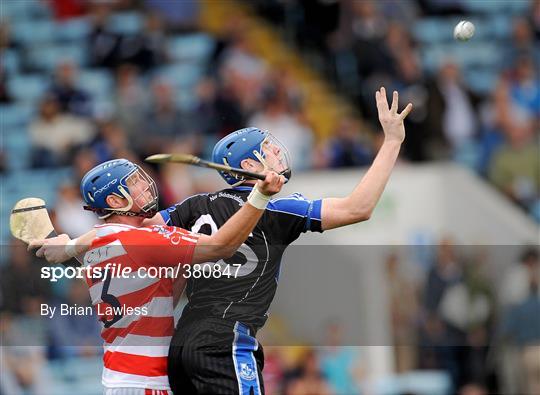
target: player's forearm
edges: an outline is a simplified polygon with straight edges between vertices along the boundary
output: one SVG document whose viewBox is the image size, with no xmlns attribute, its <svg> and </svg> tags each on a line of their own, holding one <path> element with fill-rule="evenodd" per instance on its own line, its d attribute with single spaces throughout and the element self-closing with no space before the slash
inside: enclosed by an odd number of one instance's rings
<svg viewBox="0 0 540 395">
<path fill-rule="evenodd" d="M 193 264 L 211 261 L 231 257 L 241 245 L 249 236 L 265 211 L 262 209 L 258 209 L 247 203 L 232 217 L 212 236 L 201 237 L 194 251 L 192 262 Z"/>
<path fill-rule="evenodd" d="M 76 256 L 80 256 L 85 254 L 89 249 L 92 242 L 96 237 L 96 231 L 97 230 L 93 229 L 88 232 L 78 237 L 76 240 L 74 248 L 75 248 Z"/>
<path fill-rule="evenodd" d="M 351 194 L 344 198 L 328 198 L 323 200 L 322 209 L 322 215 L 323 229 L 326 230 L 361 222 L 369 219 L 384 190 L 396 161 L 399 154 L 401 143 L 396 141 L 385 141 L 381 147 L 373 163 L 358 185 L 355 188 Z"/>
<path fill-rule="evenodd" d="M 373 163 L 364 176 L 361 181 L 353 191 L 349 197 L 351 207 L 357 208 L 359 214 L 365 216 L 370 217 L 383 192 L 392 172 L 399 154 L 401 143 L 396 141 L 385 141 L 381 147 Z"/>
</svg>

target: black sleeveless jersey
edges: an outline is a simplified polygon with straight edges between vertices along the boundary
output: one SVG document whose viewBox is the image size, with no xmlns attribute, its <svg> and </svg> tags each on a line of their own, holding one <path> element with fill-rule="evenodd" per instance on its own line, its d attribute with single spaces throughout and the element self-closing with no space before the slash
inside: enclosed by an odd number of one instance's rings
<svg viewBox="0 0 540 395">
<path fill-rule="evenodd" d="M 186 291 L 188 302 L 182 314 L 182 321 L 190 321 L 212 317 L 241 322 L 257 330 L 263 326 L 267 318 L 267 312 L 274 297 L 279 279 L 281 261 L 285 248 L 306 231 L 321 231 L 321 200 L 308 200 L 299 194 L 293 194 L 286 197 L 272 200 L 263 216 L 249 237 L 232 258 L 192 267 L 187 282 Z M 243 205 L 251 191 L 251 187 L 242 186 L 209 194 L 194 195 L 160 213 L 167 224 L 209 235 L 214 233 Z"/>
</svg>

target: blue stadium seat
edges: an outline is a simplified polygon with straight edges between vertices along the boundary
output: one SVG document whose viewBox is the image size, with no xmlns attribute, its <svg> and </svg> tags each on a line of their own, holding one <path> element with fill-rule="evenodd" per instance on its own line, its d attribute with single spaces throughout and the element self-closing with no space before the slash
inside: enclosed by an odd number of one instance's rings
<svg viewBox="0 0 540 395">
<path fill-rule="evenodd" d="M 107 24 L 109 29 L 113 32 L 120 34 L 130 35 L 139 33 L 143 27 L 143 19 L 140 13 L 134 12 L 123 12 L 121 13 L 117 13 L 111 16 Z"/>
<path fill-rule="evenodd" d="M 456 25 L 452 22 L 450 22 L 446 19 L 433 17 L 434 18 L 426 18 L 417 20 L 412 28 L 412 32 L 415 39 L 424 43 L 431 43 L 433 44 L 441 41 L 450 40 L 453 38 L 453 27 Z"/>
<path fill-rule="evenodd" d="M 451 46 L 447 45 L 438 44 L 440 45 L 436 45 L 424 46 L 420 48 L 420 55 L 422 66 L 427 73 L 431 74 L 437 71 L 437 70 L 444 60 L 448 58 L 450 55 L 446 50 Z"/>
<path fill-rule="evenodd" d="M 33 68 L 49 72 L 53 71 L 58 64 L 64 61 L 70 61 L 80 66 L 83 66 L 87 64 L 87 54 L 86 47 L 81 44 L 64 44 L 62 45 L 41 46 L 32 48 L 29 52 L 29 65 Z"/>
<path fill-rule="evenodd" d="M 203 69 L 197 65 L 189 63 L 188 64 L 182 63 L 177 63 L 169 66 L 165 66 L 156 71 L 154 75 L 163 79 L 178 89 L 186 89 L 194 87 L 202 77 L 203 73 Z"/>
<path fill-rule="evenodd" d="M 486 67 L 496 69 L 500 65 L 502 53 L 497 44 L 491 41 L 482 42 L 480 41 L 472 41 L 467 43 L 467 45 L 456 45 L 451 51 L 452 57 L 456 58 L 456 61 L 464 67 L 475 66 Z"/>
<path fill-rule="evenodd" d="M 499 77 L 497 71 L 487 68 L 483 68 L 479 69 L 475 68 L 472 68 L 464 70 L 464 77 L 465 81 L 470 88 L 472 90 L 476 93 L 482 95 L 487 95 L 491 93 L 495 88 Z"/>
<path fill-rule="evenodd" d="M 375 381 L 373 385 L 373 391 L 378 394 L 383 395 L 389 395 L 405 393 L 413 393 L 419 395 L 445 395 L 451 393 L 452 386 L 450 377 L 445 371 L 413 371 L 393 376 L 386 376 Z"/>
<path fill-rule="evenodd" d="M 39 100 L 46 91 L 49 84 L 49 79 L 41 75 L 34 74 L 34 75 L 27 74 L 23 76 L 14 76 L 8 79 L 8 89 L 15 98 L 26 103 L 31 103 Z"/>
<path fill-rule="evenodd" d="M 78 85 L 92 95 L 94 99 L 98 100 L 105 99 L 111 96 L 114 82 L 110 72 L 106 70 L 96 69 L 87 69 L 85 70 L 81 70 L 79 74 Z"/>
<path fill-rule="evenodd" d="M 41 21 L 24 21 L 18 22 L 12 25 L 12 31 L 15 39 L 25 45 L 36 45 L 53 41 L 55 37 L 55 26 L 53 22 L 46 20 Z"/>
<path fill-rule="evenodd" d="M 21 21 L 29 19 L 34 19 L 51 18 L 51 11 L 45 2 L 24 0 L 3 0 L 1 8 L 1 18 L 3 19 L 7 17 L 14 25 L 15 22 L 19 23 Z"/>
<path fill-rule="evenodd" d="M 73 18 L 63 22 L 57 23 L 55 31 L 57 40 L 64 42 L 64 41 L 69 42 L 76 41 L 80 42 L 86 40 L 91 30 L 91 26 L 89 20 L 86 18 L 83 17 L 79 18 Z"/>
<path fill-rule="evenodd" d="M 199 103 L 198 98 L 191 90 L 181 89 L 177 92 L 176 101 L 177 107 L 182 110 L 189 112 L 194 110 L 198 103 Z"/>
<path fill-rule="evenodd" d="M 28 134 L 26 129 L 19 127 L 20 128 L 15 128 L 3 130 L 4 136 L 4 145 L 6 149 L 7 158 L 6 163 L 8 170 L 16 170 L 28 168 L 30 164 L 31 146 Z"/>
<path fill-rule="evenodd" d="M 20 67 L 20 60 L 18 51 L 11 49 L 6 49 L 2 54 L 2 62 L 4 67 L 8 74 L 18 74 Z"/>
<path fill-rule="evenodd" d="M 512 33 L 513 27 L 513 21 L 508 15 L 504 14 L 500 14 L 498 15 L 493 15 L 489 20 L 488 25 L 491 35 L 491 37 L 495 37 L 501 39 L 506 39 L 510 37 Z"/>
<path fill-rule="evenodd" d="M 520 16 L 526 15 L 529 10 L 531 9 L 532 5 L 530 1 L 522 0 L 520 1 L 511 1 L 505 2 L 506 9 L 512 13 L 516 15 L 522 15 Z"/>
<path fill-rule="evenodd" d="M 215 46 L 215 42 L 208 34 L 199 33 L 197 34 L 192 34 L 173 37 L 168 40 L 168 44 L 169 52 L 172 58 L 177 61 L 186 61 L 203 62 L 208 60 L 213 51 Z"/>
<path fill-rule="evenodd" d="M 495 0 L 463 0 L 462 4 L 465 9 L 471 13 L 482 13 L 489 14 L 500 13 L 504 10 L 505 6 L 505 1 Z M 516 1 L 522 1 L 518 0 Z"/>
<path fill-rule="evenodd" d="M 16 105 L 4 105 L 0 106 L 0 127 L 3 133 L 6 130 L 10 130 L 11 128 L 25 126 L 31 121 L 33 113 L 33 107 L 29 106 L 20 105 L 14 104 Z"/>
</svg>

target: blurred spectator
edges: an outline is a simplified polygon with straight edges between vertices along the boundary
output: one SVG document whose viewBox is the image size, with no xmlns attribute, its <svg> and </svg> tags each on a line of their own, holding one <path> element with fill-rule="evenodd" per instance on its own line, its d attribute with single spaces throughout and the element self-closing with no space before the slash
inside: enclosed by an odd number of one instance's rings
<svg viewBox="0 0 540 395">
<path fill-rule="evenodd" d="M 499 300 L 503 307 L 514 305 L 521 302 L 526 299 L 530 292 L 530 284 L 535 282 L 540 282 L 540 255 L 536 246 L 524 247 L 518 263 L 511 265 L 504 275 L 505 280 L 502 285 L 502 288 L 499 294 Z M 540 298 L 540 289 L 537 296 Z M 535 276 L 538 278 L 534 281 Z"/>
<path fill-rule="evenodd" d="M 257 102 L 267 76 L 268 70 L 264 61 L 255 54 L 255 50 L 251 41 L 245 35 L 249 33 L 241 26 L 232 32 L 232 38 L 229 44 L 222 53 L 220 61 L 221 66 L 220 71 L 220 75 L 234 93 L 238 99 L 243 111 L 247 113 L 253 110 L 254 106 Z"/>
<path fill-rule="evenodd" d="M 420 66 L 418 54 L 410 49 L 402 52 L 396 60 L 397 64 L 397 75 L 394 81 L 393 90 L 397 90 L 400 94 L 400 102 L 404 103 L 413 102 L 415 111 L 409 115 L 405 121 L 407 133 L 407 137 L 404 143 L 404 150 L 406 157 L 412 161 L 424 161 L 430 159 L 432 155 L 429 149 L 433 136 L 426 123 L 428 115 L 429 95 L 425 83 L 425 77 Z M 390 90 L 386 92 L 390 95 Z"/>
<path fill-rule="evenodd" d="M 155 80 L 152 85 L 152 102 L 142 125 L 142 135 L 144 135 L 144 140 L 139 142 L 139 150 L 144 154 L 149 154 L 161 151 L 174 140 L 185 138 L 197 132 L 195 122 L 191 114 L 178 110 L 175 100 L 175 92 L 172 86 L 164 81 Z"/>
<path fill-rule="evenodd" d="M 162 167 L 160 174 L 161 174 L 162 188 L 166 190 L 168 198 L 167 205 L 183 201 L 187 197 L 195 193 L 196 178 L 191 176 L 191 175 L 194 170 L 189 168 L 188 166 L 176 166 L 173 164 L 169 164 Z M 188 153 L 195 152 L 196 148 L 195 141 L 192 139 L 188 139 L 180 142 L 177 142 L 169 147 L 170 152 L 181 152 Z"/>
<path fill-rule="evenodd" d="M 257 127 L 262 130 L 266 130 L 273 134 L 277 139 L 285 145 L 289 151 L 294 169 L 301 170 L 305 170 L 311 166 L 311 157 L 313 146 L 313 132 L 288 111 L 288 104 L 283 94 L 270 87 L 264 93 L 264 97 L 261 105 L 262 109 L 260 112 L 254 114 L 252 118 L 248 121 L 248 125 Z"/>
<path fill-rule="evenodd" d="M 0 22 L 0 52 L 9 49 L 20 49 L 20 45 L 14 38 L 11 33 L 11 29 L 9 24 L 7 20 L 3 19 Z"/>
<path fill-rule="evenodd" d="M 91 169 L 98 164 L 97 158 L 95 153 L 93 149 L 88 148 L 84 148 L 77 151 L 75 156 L 73 162 L 72 166 L 74 171 L 74 179 L 76 183 L 79 183 L 83 176 Z"/>
<path fill-rule="evenodd" d="M 5 174 L 7 170 L 6 162 L 7 160 L 6 153 L 4 150 L 0 150 L 0 175 Z"/>
<path fill-rule="evenodd" d="M 59 187 L 55 208 L 56 216 L 56 223 L 60 232 L 68 234 L 72 238 L 84 233 L 98 223 L 96 216 L 92 212 L 81 210 L 84 205 L 78 186 L 70 183 L 65 183 Z"/>
<path fill-rule="evenodd" d="M 13 102 L 13 99 L 8 89 L 7 81 L 8 77 L 4 67 L 3 64 L 0 64 L 0 104 L 8 104 Z"/>
<path fill-rule="evenodd" d="M 423 12 L 428 15 L 461 15 L 465 13 L 464 9 L 462 4 L 463 0 L 417 0 Z"/>
<path fill-rule="evenodd" d="M 29 320 L 24 317 L 14 317 L 5 312 L 0 314 L 0 337 L 2 341 L 2 351 L 0 355 L 0 367 L 0 394 L 13 395 L 48 395 L 51 381 L 46 368 L 45 348 L 42 346 L 44 338 L 39 339 L 40 330 L 38 325 L 32 325 L 30 329 L 24 322 Z"/>
<path fill-rule="evenodd" d="M 148 107 L 147 94 L 141 83 L 139 73 L 134 65 L 124 64 L 118 68 L 116 75 L 116 91 L 114 100 L 115 102 L 115 118 L 126 131 L 131 141 L 137 141 L 139 126 L 143 123 Z"/>
<path fill-rule="evenodd" d="M 435 313 L 427 313 L 422 322 L 418 332 L 418 366 L 420 369 L 433 370 L 448 369 L 455 368 L 452 364 L 452 356 L 448 342 L 446 327 L 440 318 Z"/>
<path fill-rule="evenodd" d="M 447 289 L 441 302 L 440 315 L 449 326 L 449 331 L 458 342 L 456 345 L 460 347 L 456 358 L 460 358 L 459 365 L 459 384 L 471 381 L 479 383 L 486 383 L 488 375 L 486 362 L 488 351 L 488 346 L 491 333 L 491 324 L 494 313 L 494 300 L 489 282 L 486 276 L 485 252 L 478 249 L 475 255 L 465 267 L 464 274 L 464 281 Z"/>
<path fill-rule="evenodd" d="M 284 376 L 284 365 L 285 363 L 282 356 L 281 347 L 271 347 L 265 347 L 265 357 L 263 373 L 265 392 L 269 394 L 277 394 L 283 392 L 282 387 Z"/>
<path fill-rule="evenodd" d="M 502 335 L 510 340 L 512 344 L 517 347 L 518 357 L 517 362 L 520 366 L 517 371 L 521 373 L 520 388 L 520 392 L 534 394 L 539 393 L 540 389 L 540 341 L 540 316 L 538 313 L 540 309 L 540 266 L 538 262 L 538 253 L 530 253 L 525 259 L 528 265 L 527 292 L 526 296 L 520 301 L 507 309 L 501 323 L 502 329 L 501 328 Z"/>
<path fill-rule="evenodd" d="M 110 6 L 102 2 L 92 3 L 91 17 L 92 25 L 92 29 L 88 39 L 88 43 L 89 59 L 92 66 L 97 67 L 113 68 L 117 66 L 118 62 L 120 41 L 121 37 L 117 34 L 110 31 L 107 26 L 107 22 L 110 12 Z"/>
<path fill-rule="evenodd" d="M 517 107 L 521 110 L 526 112 L 528 116 L 533 117 L 537 122 L 540 118 L 540 78 L 538 74 L 538 68 L 539 64 L 535 64 L 531 57 L 522 57 L 517 59 L 515 66 L 508 85 L 509 93 L 509 97 L 511 101 L 510 106 Z"/>
<path fill-rule="evenodd" d="M 341 324 L 336 322 L 331 322 L 327 328 L 327 337 L 325 341 L 325 346 L 320 348 L 319 356 L 321 373 L 326 379 L 329 386 L 333 394 L 347 394 L 360 393 L 361 383 L 365 375 L 365 367 L 363 364 L 362 355 L 358 346 L 344 346 L 342 336 L 343 328 Z"/>
<path fill-rule="evenodd" d="M 318 0 L 314 1 L 310 0 L 301 0 L 296 13 L 301 13 L 302 17 L 297 18 L 298 22 L 296 29 L 297 39 L 302 46 L 320 51 L 325 51 L 328 36 L 337 29 L 338 25 L 341 5 L 340 1 L 330 0 Z M 285 21 L 292 19 L 287 15 Z"/>
<path fill-rule="evenodd" d="M 219 129 L 221 125 L 226 124 L 224 130 L 235 130 L 235 125 L 242 125 L 243 121 L 232 121 L 233 125 L 229 125 L 229 121 L 225 115 L 220 118 L 218 115 L 217 96 L 219 95 L 217 82 L 212 78 L 205 78 L 199 82 L 196 88 L 196 92 L 198 104 L 194 110 L 192 115 L 199 131 L 206 135 L 213 135 L 218 136 L 222 134 Z M 230 116 L 241 118 L 242 116 L 239 109 L 233 109 L 227 114 Z M 234 112 L 233 116 L 231 113 Z"/>
<path fill-rule="evenodd" d="M 197 92 L 199 103 L 194 113 L 197 124 L 197 129 L 204 132 L 207 135 L 213 135 L 220 138 L 233 131 L 243 128 L 246 124 L 245 120 L 246 118 L 241 106 L 237 93 L 233 88 L 230 80 L 216 81 L 209 78 L 202 81 L 197 88 Z"/>
<path fill-rule="evenodd" d="M 49 284 L 41 279 L 40 274 L 40 266 L 39 261 L 26 251 L 26 245 L 17 240 L 13 239 L 10 245 L 10 259 L 7 265 L 3 266 L 0 270 L 1 274 L 0 279 L 0 286 L 2 298 L 2 311 L 7 311 L 16 314 L 20 314 L 31 309 L 35 305 L 45 301 L 50 294 Z"/>
<path fill-rule="evenodd" d="M 359 123 L 355 118 L 348 117 L 341 120 L 333 136 L 326 145 L 328 161 L 326 167 L 336 168 L 347 167 L 356 167 L 369 165 L 372 161 L 373 155 L 367 142 L 363 141 Z"/>
<path fill-rule="evenodd" d="M 166 57 L 166 40 L 161 19 L 155 14 L 151 14 L 146 17 L 144 31 L 138 34 L 134 35 L 125 36 L 121 38 L 118 55 L 121 62 L 135 65 L 143 72 L 150 70 L 165 63 Z"/>
<path fill-rule="evenodd" d="M 65 315 L 56 314 L 49 322 L 49 331 L 51 338 L 52 353 L 55 357 L 62 358 L 77 356 L 87 356 L 100 355 L 102 352 L 102 343 L 100 335 L 100 330 L 101 326 L 96 318 L 93 314 L 77 315 L 73 314 Z M 78 279 L 74 279 L 70 283 L 69 291 L 66 300 L 61 300 L 56 305 L 59 312 L 61 303 L 67 304 L 70 307 L 85 308 L 92 307 L 86 283 L 82 280 Z"/>
<path fill-rule="evenodd" d="M 12 49 L 16 49 L 18 46 L 16 42 L 12 39 L 9 24 L 4 20 L 0 20 L 0 55 L 4 56 L 4 51 Z M 6 69 L 6 65 L 3 60 L 0 64 L 0 104 L 5 104 L 13 102 L 13 98 L 8 89 L 8 70 Z"/>
<path fill-rule="evenodd" d="M 462 281 L 462 270 L 461 265 L 457 258 L 452 240 L 448 238 L 444 238 L 439 242 L 436 261 L 429 272 L 423 295 L 424 305 L 428 312 L 437 313 L 441 301 L 442 301 L 445 291 L 451 286 Z"/>
<path fill-rule="evenodd" d="M 540 40 L 540 0 L 533 0 L 533 3 L 531 12 L 529 15 L 532 25 L 536 40 L 538 43 Z"/>
<path fill-rule="evenodd" d="M 33 152 L 32 162 L 34 167 L 60 166 L 69 163 L 70 155 L 72 149 L 83 144 L 90 142 L 94 135 L 94 131 L 92 126 L 87 120 L 70 115 L 61 113 L 59 102 L 53 97 L 49 95 L 43 98 L 40 105 L 40 112 L 37 118 L 31 123 L 29 131 L 32 144 Z"/>
<path fill-rule="evenodd" d="M 453 152 L 469 144 L 477 134 L 478 122 L 476 111 L 476 106 L 479 100 L 466 86 L 461 78 L 460 71 L 458 65 L 450 61 L 443 64 L 440 68 L 437 77 L 429 86 L 429 100 L 428 109 L 429 127 L 433 134 L 441 136 Z"/>
<path fill-rule="evenodd" d="M 71 62 L 62 62 L 57 67 L 55 75 L 55 80 L 50 90 L 51 94 L 55 96 L 59 103 L 62 111 L 75 115 L 85 117 L 90 117 L 92 114 L 92 107 L 91 98 L 89 94 L 80 88 L 76 86 L 77 73 L 78 71 L 75 65 Z"/>
<path fill-rule="evenodd" d="M 179 2 L 173 2 L 169 0 L 144 0 L 145 7 L 160 15 L 166 23 L 168 29 L 174 32 L 180 32 L 197 28 L 200 9 L 199 0 L 183 0 Z"/>
<path fill-rule="evenodd" d="M 416 343 L 416 320 L 418 319 L 419 311 L 418 289 L 411 279 L 406 277 L 399 257 L 396 253 L 392 253 L 387 257 L 386 264 L 386 282 L 388 285 L 390 314 L 391 320 L 393 339 L 393 343 L 395 347 L 396 369 L 398 373 L 413 369 L 416 365 L 416 357 L 414 347 Z"/>
<path fill-rule="evenodd" d="M 540 193 L 540 170 L 538 167 L 538 159 L 540 154 L 538 142 L 538 138 L 535 134 L 535 124 L 533 119 L 526 117 L 523 121 L 519 121 L 508 123 L 505 132 L 507 140 L 502 144 L 494 154 L 488 169 L 488 175 L 491 182 L 511 198 L 524 207 L 528 207 L 534 203 L 538 198 Z"/>
<path fill-rule="evenodd" d="M 91 147 L 95 153 L 96 161 L 100 163 L 119 157 L 121 151 L 135 144 L 135 142 L 130 142 L 127 140 L 127 136 L 123 128 L 117 123 L 113 121 L 106 121 L 101 124 L 99 136 Z"/>
<path fill-rule="evenodd" d="M 54 13 L 55 18 L 60 21 L 83 15 L 86 11 L 87 1 L 83 0 L 48 0 Z"/>
<path fill-rule="evenodd" d="M 286 395 L 328 395 L 332 393 L 326 381 L 323 377 L 320 370 L 319 363 L 316 353 L 312 350 L 308 350 L 303 358 L 300 362 L 297 375 L 287 386 L 285 392 Z"/>
<path fill-rule="evenodd" d="M 540 65 L 540 54 L 538 44 L 535 40 L 534 33 L 530 20 L 523 16 L 515 19 L 513 25 L 512 40 L 503 58 L 507 67 L 511 67 L 513 62 L 517 59 L 526 57 L 533 59 L 537 69 Z"/>
<path fill-rule="evenodd" d="M 476 384 L 471 383 L 464 386 L 460 388 L 459 393 L 459 395 L 488 395 L 488 391 L 487 390 L 484 386 Z"/>
</svg>

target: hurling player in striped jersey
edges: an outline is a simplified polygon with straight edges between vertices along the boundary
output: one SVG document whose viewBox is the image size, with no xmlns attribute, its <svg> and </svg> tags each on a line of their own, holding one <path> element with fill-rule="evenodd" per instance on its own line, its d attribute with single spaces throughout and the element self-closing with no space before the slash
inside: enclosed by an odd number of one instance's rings
<svg viewBox="0 0 540 395">
<path fill-rule="evenodd" d="M 95 313 L 103 325 L 101 335 L 104 341 L 104 365 L 102 379 L 105 395 L 171 395 L 167 372 L 167 355 L 174 329 L 173 306 L 173 270 L 151 274 L 150 268 L 166 267 L 184 269 L 192 264 L 213 262 L 232 256 L 249 235 L 262 215 L 271 195 L 279 192 L 285 180 L 283 176 L 271 171 L 266 172 L 266 180 L 257 182 L 256 188 L 239 211 L 217 232 L 210 236 L 196 234 L 180 228 L 165 225 L 141 226 L 144 218 L 155 216 L 157 209 L 157 189 L 153 180 L 138 166 L 125 159 L 116 159 L 98 165 L 84 176 L 81 182 L 81 190 L 88 209 L 97 213 L 106 224 L 95 226 L 95 236 L 87 240 L 89 247 L 83 258 L 84 271 Z M 46 256 L 59 247 L 75 257 L 77 248 L 73 242 L 61 247 L 50 240 L 36 240 L 30 243 L 29 248 L 41 247 L 37 252 L 38 256 Z"/>
<path fill-rule="evenodd" d="M 405 137 L 404 120 L 413 108 L 410 104 L 398 113 L 398 93 L 394 91 L 390 107 L 387 98 L 386 91 L 383 87 L 375 93 L 379 119 L 384 133 L 384 141 L 370 168 L 348 196 L 310 200 L 297 193 L 270 201 L 267 210 L 249 237 L 232 258 L 219 263 L 225 269 L 237 264 L 241 268 L 233 278 L 187 278 L 186 294 L 188 302 L 177 325 L 169 350 L 168 367 L 169 381 L 173 392 L 180 394 L 264 394 L 262 368 L 264 361 L 263 350 L 255 335 L 266 321 L 268 310 L 276 292 L 282 257 L 286 247 L 306 231 L 320 232 L 368 220 L 372 213 L 388 181 Z M 251 181 L 221 173 L 230 188 L 213 193 L 193 196 L 149 219 L 150 223 L 172 225 L 207 234 L 215 234 L 240 207 L 252 191 L 255 184 Z M 213 161 L 252 171 L 273 170 L 290 178 L 291 168 L 286 148 L 269 133 L 253 127 L 233 132 L 216 144 L 213 153 Z M 49 262 L 63 262 L 69 258 L 60 248 L 49 256 Z M 83 248 L 80 238 L 72 241 Z"/>
</svg>

